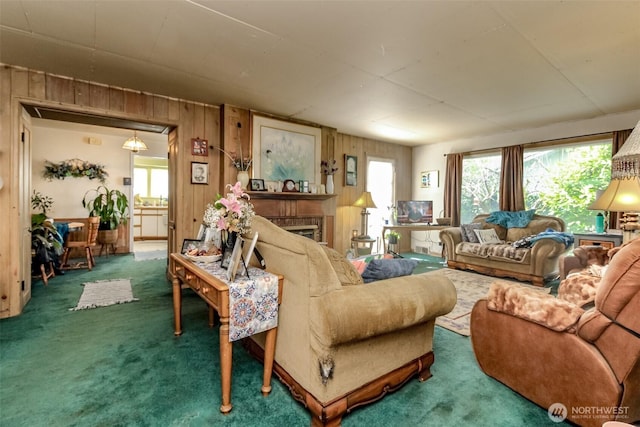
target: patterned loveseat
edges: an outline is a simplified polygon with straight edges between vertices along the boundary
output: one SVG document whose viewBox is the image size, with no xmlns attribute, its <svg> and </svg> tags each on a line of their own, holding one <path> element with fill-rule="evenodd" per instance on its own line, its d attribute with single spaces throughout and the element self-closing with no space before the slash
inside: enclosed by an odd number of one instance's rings
<svg viewBox="0 0 640 427">
<path fill-rule="evenodd" d="M 440 238 L 444 245 L 448 267 L 452 268 L 473 270 L 485 274 L 502 277 L 511 277 L 525 281 L 529 281 L 538 286 L 543 286 L 545 278 L 557 276 L 559 257 L 569 249 L 565 243 L 551 238 L 538 238 L 535 243 L 530 244 L 533 237 L 552 229 L 558 232 L 565 232 L 565 223 L 561 218 L 539 215 L 534 215 L 525 227 L 514 227 L 508 228 L 485 221 L 490 214 L 482 214 L 475 217 L 472 222 L 473 227 L 465 225 L 461 227 L 451 227 L 441 230 Z M 483 230 L 494 229 L 498 238 L 503 243 L 476 243 L 463 238 L 463 233 L 473 233 L 472 228 Z"/>
</svg>

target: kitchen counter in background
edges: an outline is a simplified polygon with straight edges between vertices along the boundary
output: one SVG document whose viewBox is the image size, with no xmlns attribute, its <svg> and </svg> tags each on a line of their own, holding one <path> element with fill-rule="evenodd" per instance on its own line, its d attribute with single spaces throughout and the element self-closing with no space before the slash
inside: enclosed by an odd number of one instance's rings
<svg viewBox="0 0 640 427">
<path fill-rule="evenodd" d="M 134 234 L 134 240 L 156 240 L 168 238 L 168 206 L 142 206 L 138 205 L 133 208 Z"/>
</svg>

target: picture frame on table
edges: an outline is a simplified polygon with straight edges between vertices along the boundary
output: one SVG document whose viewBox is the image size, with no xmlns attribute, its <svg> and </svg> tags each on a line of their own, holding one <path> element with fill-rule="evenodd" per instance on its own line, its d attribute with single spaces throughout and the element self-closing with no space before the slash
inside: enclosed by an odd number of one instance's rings
<svg viewBox="0 0 640 427">
<path fill-rule="evenodd" d="M 249 274 L 246 270 L 249 264 L 255 248 L 258 238 L 258 232 L 254 232 L 252 239 L 249 242 L 243 256 L 243 265 L 239 267 L 239 274 Z"/>
<path fill-rule="evenodd" d="M 209 163 L 191 162 L 191 184 L 208 184 L 209 170 Z"/>
<path fill-rule="evenodd" d="M 229 259 L 229 263 L 226 274 L 227 280 L 232 282 L 234 281 L 240 265 L 243 261 L 242 260 L 242 250 L 244 242 L 244 238 L 238 237 L 235 242 L 233 250 Z"/>
<path fill-rule="evenodd" d="M 184 255 L 185 254 L 190 250 L 199 248 L 202 242 L 198 239 L 184 239 L 183 242 L 180 253 Z"/>
<path fill-rule="evenodd" d="M 252 152 L 253 160 L 252 177 L 260 177 L 267 181 L 283 181 L 290 179 L 296 182 L 303 180 L 309 181 L 310 184 L 321 185 L 321 157 L 322 133 L 320 128 L 278 120 L 257 115 L 253 117 Z"/>
<path fill-rule="evenodd" d="M 263 179 L 250 179 L 249 182 L 249 189 L 252 191 L 266 191 L 265 182 Z"/>
<path fill-rule="evenodd" d="M 191 141 L 191 153 L 192 155 L 203 156 L 208 156 L 208 140 L 197 138 L 192 138 Z"/>
<path fill-rule="evenodd" d="M 345 186 L 357 186 L 357 157 L 355 156 L 345 154 Z"/>
</svg>

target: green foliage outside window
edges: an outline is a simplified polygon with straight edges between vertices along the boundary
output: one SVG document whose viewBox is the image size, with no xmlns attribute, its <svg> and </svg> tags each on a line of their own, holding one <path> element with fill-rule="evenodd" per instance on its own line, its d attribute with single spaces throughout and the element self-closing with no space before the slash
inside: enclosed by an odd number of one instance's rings
<svg viewBox="0 0 640 427">
<path fill-rule="evenodd" d="M 524 188 L 526 209 L 536 209 L 537 214 L 556 216 L 564 220 L 569 232 L 579 232 L 594 231 L 596 211 L 589 210 L 588 206 L 596 199 L 596 190 L 605 189 L 610 181 L 611 165 L 611 139 L 607 139 L 578 145 L 561 145 L 540 149 L 524 150 Z M 464 157 L 463 166 L 461 223 L 469 223 L 478 214 L 499 210 L 501 155 L 498 153 L 481 156 Z"/>
<path fill-rule="evenodd" d="M 565 222 L 569 231 L 576 232 L 594 231 L 596 211 L 589 210 L 588 206 L 596 199 L 596 190 L 605 189 L 610 181 L 611 167 L 611 145 L 609 141 L 579 146 L 555 147 L 542 151 L 525 151 L 524 177 L 525 195 L 525 204 L 528 209 L 534 208 L 540 214 L 556 216 L 562 218 Z"/>
</svg>

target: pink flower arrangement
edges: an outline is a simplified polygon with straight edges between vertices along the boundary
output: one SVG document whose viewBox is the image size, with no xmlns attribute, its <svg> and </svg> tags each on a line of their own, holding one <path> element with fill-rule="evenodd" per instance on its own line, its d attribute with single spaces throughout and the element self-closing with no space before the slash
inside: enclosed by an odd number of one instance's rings
<svg viewBox="0 0 640 427">
<path fill-rule="evenodd" d="M 224 199 L 220 194 L 214 204 L 208 204 L 204 214 L 203 221 L 206 226 L 215 228 L 220 231 L 235 232 L 242 234 L 248 232 L 251 228 L 252 219 L 255 215 L 254 206 L 249 202 L 250 198 L 242 189 L 242 183 L 238 182 L 234 185 L 226 184 L 231 191 Z"/>
</svg>

